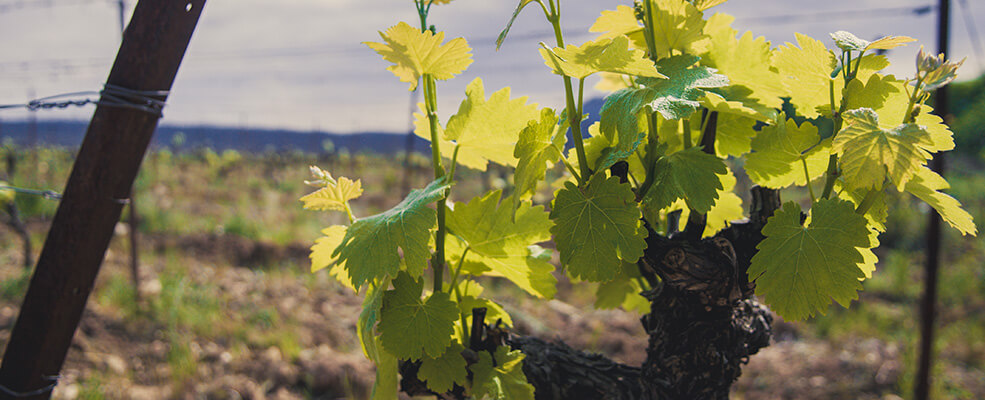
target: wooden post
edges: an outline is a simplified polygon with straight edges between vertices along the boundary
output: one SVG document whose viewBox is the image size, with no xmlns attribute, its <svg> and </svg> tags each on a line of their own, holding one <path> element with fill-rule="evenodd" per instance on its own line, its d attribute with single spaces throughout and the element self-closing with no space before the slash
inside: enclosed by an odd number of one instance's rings
<svg viewBox="0 0 985 400">
<path fill-rule="evenodd" d="M 926 252 L 924 286 L 920 307 L 920 339 L 919 352 L 914 399 L 919 400 L 926 400 L 930 398 L 930 394 L 932 382 L 931 376 L 933 361 L 934 324 L 936 319 L 937 286 L 941 240 L 941 218 L 935 210 L 931 209 L 925 234 Z M 939 0 L 938 11 L 938 52 L 942 54 L 947 58 L 949 43 L 949 28 L 950 0 Z M 946 123 L 948 120 L 948 86 L 938 88 L 934 95 L 934 103 L 935 111 Z M 944 153 L 937 153 L 930 163 L 930 168 L 942 176 L 944 175 Z"/>
<path fill-rule="evenodd" d="M 100 104 L 96 109 L 80 149 L 6 349 L 0 370 L 0 399 L 26 398 L 31 399 L 48 399 L 61 369 L 115 227 L 153 133 L 160 117 L 145 111 Z M 137 5 L 106 84 L 133 90 L 170 90 L 206 0 L 175 1 L 141 0 Z"/>
</svg>

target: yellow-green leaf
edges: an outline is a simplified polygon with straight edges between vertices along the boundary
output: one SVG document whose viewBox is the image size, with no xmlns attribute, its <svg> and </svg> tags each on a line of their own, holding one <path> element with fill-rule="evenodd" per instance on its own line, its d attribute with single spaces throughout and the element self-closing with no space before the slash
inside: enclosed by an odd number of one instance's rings
<svg viewBox="0 0 985 400">
<path fill-rule="evenodd" d="M 445 393 L 451 390 L 455 384 L 463 386 L 467 380 L 467 364 L 461 353 L 464 351 L 464 347 L 457 340 L 451 342 L 451 344 L 445 352 L 440 357 L 434 357 L 426 356 L 421 359 L 421 365 L 418 371 L 418 377 L 426 382 L 428 388 L 437 393 Z"/>
<path fill-rule="evenodd" d="M 633 7 L 623 5 L 619 5 L 615 10 L 608 10 L 602 11 L 600 15 L 589 29 L 590 32 L 603 33 L 598 38 L 612 38 L 624 35 L 629 36 L 633 34 L 642 32 L 643 28 L 637 21 Z M 635 47 L 641 49 L 646 49 L 645 43 L 638 43 L 634 41 Z M 642 35 L 639 35 L 640 39 L 644 39 Z"/>
<path fill-rule="evenodd" d="M 530 121 L 521 133 L 514 149 L 514 156 L 518 161 L 514 174 L 514 180 L 515 188 L 512 200 L 514 212 L 520 204 L 520 200 L 533 194 L 536 190 L 538 182 L 544 179 L 548 166 L 552 167 L 560 160 L 566 141 L 565 124 L 558 125 L 558 118 L 553 110 L 546 108 L 541 111 L 541 115 L 539 120 Z"/>
<path fill-rule="evenodd" d="M 676 51 L 682 53 L 694 53 L 691 48 L 698 42 L 706 39 L 704 32 L 705 22 L 702 12 L 689 2 L 685 0 L 650 0 L 653 13 L 653 40 L 658 58 L 670 57 Z"/>
<path fill-rule="evenodd" d="M 436 224 L 435 211 L 427 206 L 443 197 L 451 185 L 443 178 L 432 182 L 425 189 L 413 190 L 403 201 L 393 208 L 380 214 L 357 220 L 347 229 L 343 241 L 333 252 L 333 256 L 338 256 L 338 263 L 345 263 L 345 267 L 352 279 L 353 286 L 359 288 L 364 283 L 378 279 L 396 276 L 401 266 L 401 259 L 398 250 L 402 250 L 407 269 L 415 277 L 422 274 L 430 254 L 429 241 L 430 231 Z"/>
<path fill-rule="evenodd" d="M 502 400 L 534 400 L 534 387 L 528 383 L 522 369 L 524 356 L 520 350 L 510 350 L 504 346 L 499 346 L 493 355 L 486 351 L 479 352 L 479 362 L 470 366 L 473 376 L 472 396 L 477 399 Z"/>
<path fill-rule="evenodd" d="M 610 280 L 616 276 L 622 261 L 635 262 L 643 255 L 647 233 L 640 221 L 641 213 L 635 201 L 635 196 L 629 184 L 620 183 L 618 176 L 606 178 L 605 173 L 595 173 L 584 189 L 569 182 L 556 193 L 550 216 L 556 225 L 551 228 L 562 262 L 571 276 L 588 281 L 601 282 Z"/>
<path fill-rule="evenodd" d="M 340 177 L 333 183 L 329 182 L 323 187 L 318 190 L 300 198 L 303 203 L 305 209 L 318 210 L 343 211 L 347 210 L 347 205 L 348 201 L 359 197 L 363 191 L 360 180 L 353 181 L 345 177 Z"/>
<path fill-rule="evenodd" d="M 810 222 L 806 228 L 801 222 L 801 208 L 796 202 L 788 202 L 769 219 L 762 232 L 766 237 L 757 247 L 758 251 L 752 260 L 748 271 L 749 279 L 756 281 L 756 294 L 764 297 L 769 307 L 787 320 L 801 320 L 819 313 L 824 314 L 832 299 L 845 306 L 858 297 L 856 292 L 862 288 L 860 281 L 865 275 L 858 266 L 865 261 L 858 248 L 870 248 L 871 244 L 865 218 L 855 213 L 853 203 L 838 199 L 823 199 L 814 203 L 810 211 Z"/>
<path fill-rule="evenodd" d="M 817 128 L 809 122 L 805 122 L 798 126 L 794 120 L 788 119 L 765 127 L 752 141 L 753 152 L 747 156 L 745 168 L 751 180 L 759 185 L 776 189 L 783 188 L 794 184 L 799 185 L 807 184 L 806 176 L 813 180 L 824 174 L 829 158 L 830 141 L 821 143 Z M 807 176 L 804 170 L 806 160 Z"/>
<path fill-rule="evenodd" d="M 872 109 L 862 108 L 848 111 L 844 115 L 845 126 L 835 137 L 832 150 L 840 156 L 839 162 L 844 182 L 851 188 L 866 188 L 881 190 L 887 176 L 900 191 L 931 155 L 926 150 L 932 147 L 933 143 L 929 133 L 922 127 L 914 124 L 903 124 L 889 130 L 883 129 L 879 126 L 878 116 Z"/>
<path fill-rule="evenodd" d="M 444 31 L 433 34 L 428 30 L 422 31 L 403 22 L 379 33 L 385 43 L 373 42 L 363 42 L 377 52 L 386 60 L 395 64 L 387 68 L 402 81 L 410 83 L 409 91 L 415 89 L 421 76 L 428 74 L 439 80 L 447 80 L 464 71 L 472 62 L 471 49 L 464 38 L 456 38 L 444 44 Z"/>
<path fill-rule="evenodd" d="M 439 292 L 433 293 L 422 301 L 423 280 L 415 280 L 402 271 L 393 282 L 394 289 L 386 291 L 383 295 L 383 303 L 378 326 L 383 349 L 401 359 L 417 360 L 426 357 L 436 358 L 442 356 L 451 343 L 454 330 L 453 326 L 459 315 L 457 304 L 450 300 L 449 293 Z"/>
<path fill-rule="evenodd" d="M 727 170 L 723 161 L 717 157 L 706 153 L 699 147 L 693 147 L 658 159 L 655 169 L 656 173 L 653 184 L 644 196 L 644 203 L 649 207 L 656 210 L 668 207 L 678 199 L 684 199 L 688 206 L 701 213 L 708 212 L 718 198 L 718 191 L 723 189 L 720 176 L 725 175 Z"/>
<path fill-rule="evenodd" d="M 527 96 L 510 100 L 510 88 L 506 87 L 492 94 L 486 99 L 481 78 L 477 78 L 468 85 L 466 92 L 467 97 L 461 104 L 458 112 L 449 119 L 442 136 L 446 141 L 454 141 L 454 146 L 443 141 L 441 151 L 445 157 L 451 158 L 457 145 L 458 149 L 458 164 L 484 172 L 489 161 L 503 165 L 517 166 L 517 159 L 513 154 L 520 132 L 527 127 L 529 121 L 537 119 L 539 112 L 536 103 L 527 104 Z M 430 133 L 425 137 L 430 139 Z"/>
<path fill-rule="evenodd" d="M 972 217 L 968 212 L 961 208 L 961 204 L 954 198 L 940 191 L 950 187 L 944 178 L 927 168 L 920 168 L 912 179 L 906 183 L 905 190 L 922 200 L 938 211 L 944 221 L 964 235 L 977 236 L 977 229 Z"/>
<path fill-rule="evenodd" d="M 658 72 L 653 62 L 647 58 L 644 51 L 629 49 L 629 39 L 624 36 L 617 36 L 613 38 L 605 38 L 585 43 L 581 46 L 568 45 L 564 48 L 555 48 L 551 50 L 544 48 L 539 50 L 547 66 L 552 69 L 554 73 L 578 79 L 582 79 L 597 72 L 607 72 L 656 78 L 666 78 L 663 74 Z"/>
<path fill-rule="evenodd" d="M 311 272 L 316 272 L 325 268 L 331 267 L 329 274 L 339 281 L 342 285 L 355 291 L 356 289 L 343 263 L 339 263 L 337 255 L 333 254 L 336 249 L 342 242 L 346 232 L 347 227 L 340 225 L 333 225 L 323 230 L 323 237 L 316 239 L 315 243 L 311 248 L 310 258 L 311 260 Z"/>
</svg>

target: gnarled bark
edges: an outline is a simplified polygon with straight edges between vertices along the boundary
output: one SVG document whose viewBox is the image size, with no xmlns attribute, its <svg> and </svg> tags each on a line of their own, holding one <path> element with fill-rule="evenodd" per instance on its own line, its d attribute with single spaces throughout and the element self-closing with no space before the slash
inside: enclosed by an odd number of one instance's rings
<svg viewBox="0 0 985 400">
<path fill-rule="evenodd" d="M 535 387 L 537 400 L 607 399 L 618 400 L 719 400 L 728 398 L 730 388 L 741 373 L 741 365 L 762 348 L 770 344 L 772 318 L 767 308 L 752 299 L 754 284 L 747 280 L 747 271 L 758 243 L 763 240 L 761 229 L 780 204 L 776 191 L 755 187 L 749 221 L 735 224 L 710 238 L 699 240 L 693 229 L 705 229 L 691 223 L 685 231 L 664 236 L 650 230 L 645 254 L 639 263 L 641 271 L 655 289 L 642 294 L 651 301 L 651 312 L 640 319 L 649 337 L 646 360 L 641 367 L 625 366 L 598 355 L 577 351 L 562 343 L 553 343 L 530 337 L 511 337 L 500 328 L 489 328 L 478 334 L 485 340 L 471 344 L 472 351 L 486 351 L 504 343 L 526 354 L 523 368 L 529 382 Z M 410 364 L 400 371 L 405 375 L 401 387 L 410 394 L 426 394 L 426 386 L 410 375 L 415 370 Z"/>
</svg>

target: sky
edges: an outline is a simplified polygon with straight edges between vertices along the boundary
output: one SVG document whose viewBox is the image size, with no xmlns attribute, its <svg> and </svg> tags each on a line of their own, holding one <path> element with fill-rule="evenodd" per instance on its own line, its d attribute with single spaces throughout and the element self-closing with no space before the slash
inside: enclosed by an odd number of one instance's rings
<svg viewBox="0 0 985 400">
<path fill-rule="evenodd" d="M 412 0 L 208 0 L 177 78 L 162 122 L 166 124 L 201 124 L 256 128 L 277 128 L 345 133 L 368 131 L 406 132 L 412 100 L 408 87 L 385 69 L 389 64 L 360 42 L 380 40 L 378 32 L 401 21 L 419 24 Z M 118 0 L 0 0 L 0 104 L 22 103 L 31 98 L 69 92 L 99 90 L 120 44 Z M 510 85 L 514 96 L 529 96 L 529 101 L 555 108 L 563 103 L 563 81 L 547 69 L 538 52 L 539 42 L 554 43 L 553 35 L 538 6 L 531 6 L 519 17 L 502 49 L 496 52 L 494 40 L 511 15 L 517 0 L 456 0 L 447 5 L 433 6 L 429 21 L 449 37 L 465 37 L 473 48 L 474 62 L 464 74 L 438 84 L 439 113 L 443 121 L 459 107 L 467 83 L 480 76 L 488 93 Z M 794 31 L 810 35 L 833 47 L 827 33 L 843 29 L 870 40 L 886 35 L 906 35 L 918 39 L 917 44 L 891 51 L 889 72 L 901 77 L 913 74 L 913 59 L 921 43 L 934 50 L 936 17 L 933 11 L 917 15 L 910 10 L 937 4 L 935 0 L 732 0 L 705 13 L 725 12 L 737 16 L 733 28 L 766 37 L 775 46 L 794 40 Z M 977 0 L 952 0 L 951 59 L 968 58 L 959 75 L 967 80 L 984 71 L 985 55 L 975 53 L 968 26 L 985 34 L 985 4 Z M 565 42 L 578 45 L 595 37 L 587 30 L 601 11 L 632 2 L 628 0 L 561 0 Z M 93 111 L 91 106 L 82 109 L 38 111 L 37 119 L 88 119 Z M 27 111 L 0 111 L 2 121 L 27 118 Z M 603 93 L 587 89 L 586 99 Z M 126 0 L 128 16 L 136 0 Z"/>
</svg>

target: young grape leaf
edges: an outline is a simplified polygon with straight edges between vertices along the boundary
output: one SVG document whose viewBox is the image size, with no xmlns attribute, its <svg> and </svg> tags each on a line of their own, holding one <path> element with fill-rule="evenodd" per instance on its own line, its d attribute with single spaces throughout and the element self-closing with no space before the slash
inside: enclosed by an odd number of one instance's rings
<svg viewBox="0 0 985 400">
<path fill-rule="evenodd" d="M 865 260 L 857 248 L 870 248 L 869 231 L 864 217 L 855 213 L 852 203 L 837 199 L 821 199 L 812 205 L 809 225 L 805 228 L 801 222 L 801 208 L 796 202 L 788 202 L 769 219 L 762 232 L 766 237 L 757 247 L 758 251 L 752 260 L 748 271 L 749 279 L 756 281 L 756 294 L 763 296 L 771 308 L 786 320 L 800 320 L 824 312 L 833 299 L 846 307 L 852 299 L 857 299 L 857 290 L 862 288 L 859 280 L 865 276 L 857 265 Z"/>
<path fill-rule="evenodd" d="M 706 95 L 704 89 L 728 86 L 727 78 L 706 67 L 691 67 L 700 59 L 694 56 L 680 55 L 658 61 L 658 69 L 669 77 L 669 79 L 640 78 L 636 81 L 643 86 L 624 89 L 616 92 L 609 96 L 600 111 L 601 123 L 601 132 L 612 142 L 618 142 L 616 150 L 624 158 L 633 152 L 645 136 L 645 131 L 639 130 L 639 117 L 645 106 L 660 114 L 664 118 L 670 120 L 686 118 L 695 112 L 702 104 L 697 101 Z M 619 157 L 611 157 L 617 162 Z"/>
<path fill-rule="evenodd" d="M 630 37 L 643 31 L 643 26 L 641 26 L 636 18 L 634 7 L 620 5 L 614 10 L 604 10 L 589 29 L 590 32 L 603 33 L 598 38 L 612 38 L 625 35 Z M 641 49 L 647 48 L 645 42 L 638 42 L 634 41 L 634 47 Z M 646 40 L 643 36 L 639 34 L 639 40 Z"/>
<path fill-rule="evenodd" d="M 885 191 L 879 191 L 874 201 L 870 204 L 869 208 L 864 215 L 867 221 L 868 226 L 878 232 L 886 232 L 885 222 L 888 217 L 888 207 L 886 201 Z M 836 181 L 834 188 L 839 198 L 850 201 L 857 207 L 864 199 L 870 190 L 864 188 L 848 189 L 841 181 Z"/>
<path fill-rule="evenodd" d="M 723 158 L 728 156 L 739 157 L 751 151 L 752 147 L 751 143 L 753 138 L 759 133 L 755 128 L 759 120 L 757 119 L 727 113 L 719 115 L 715 142 L 716 154 Z"/>
<path fill-rule="evenodd" d="M 435 34 L 428 30 L 422 31 L 404 22 L 400 23 L 379 34 L 386 43 L 370 42 L 362 42 L 382 56 L 386 60 L 396 64 L 387 68 L 402 81 L 410 83 L 409 90 L 413 91 L 417 86 L 419 79 L 422 75 L 428 74 L 439 80 L 447 80 L 464 71 L 472 62 L 471 49 L 464 38 L 456 38 L 444 44 L 444 32 L 439 32 Z"/>
<path fill-rule="evenodd" d="M 818 116 L 816 108 L 830 103 L 829 96 L 829 86 L 831 79 L 831 73 L 836 65 L 835 56 L 819 41 L 797 32 L 796 37 L 799 48 L 790 43 L 778 48 L 774 56 L 774 63 L 780 74 L 780 80 L 786 88 L 790 101 L 796 108 L 798 113 L 808 118 L 814 118 Z"/>
<path fill-rule="evenodd" d="M 512 26 L 516 19 L 524 8 L 531 3 L 538 0 L 520 0 L 513 13 L 505 28 L 501 31 L 497 38 L 496 43 L 497 52 L 504 42 Z"/>
<path fill-rule="evenodd" d="M 629 278 L 622 277 L 618 277 L 610 281 L 601 283 L 596 290 L 596 300 L 593 306 L 597 309 L 610 309 L 621 308 L 627 311 L 634 311 L 642 315 L 644 315 L 650 312 L 650 302 L 640 294 L 643 290 L 637 282 Z"/>
<path fill-rule="evenodd" d="M 403 201 L 393 208 L 380 214 L 357 220 L 348 228 L 342 242 L 331 255 L 338 256 L 338 262 L 343 263 L 352 279 L 353 286 L 358 289 L 362 284 L 372 280 L 395 276 L 400 269 L 400 258 L 398 248 L 402 250 L 407 269 L 413 276 L 421 276 L 430 255 L 429 243 L 430 231 L 436 224 L 436 212 L 427 206 L 444 197 L 450 185 L 445 177 L 431 182 L 425 189 L 413 190 Z"/>
<path fill-rule="evenodd" d="M 312 263 L 311 272 L 316 272 L 325 268 L 330 267 L 329 274 L 344 286 L 353 290 L 357 291 L 347 270 L 343 262 L 338 262 L 338 256 L 334 254 L 335 249 L 341 244 L 344 238 L 347 228 L 346 226 L 338 225 L 333 225 L 323 230 L 323 237 L 316 239 L 315 243 L 311 248 L 310 258 Z"/>
<path fill-rule="evenodd" d="M 731 85 L 748 89 L 748 99 L 770 108 L 779 108 L 783 105 L 781 98 L 787 95 L 779 74 L 777 70 L 773 65 L 773 51 L 770 43 L 762 37 L 755 38 L 751 32 L 747 32 L 737 39 L 734 30 L 730 28 L 712 32 L 708 54 L 702 57 L 704 62 L 718 69 L 718 72 L 728 77 Z"/>
<path fill-rule="evenodd" d="M 647 233 L 640 221 L 641 213 L 635 202 L 631 185 L 620 183 L 618 177 L 606 177 L 604 173 L 596 173 L 583 190 L 570 182 L 556 193 L 550 216 L 556 225 L 551 228 L 563 264 L 573 277 L 589 281 L 604 282 L 614 278 L 622 261 L 635 262 L 643 255 Z"/>
<path fill-rule="evenodd" d="M 850 32 L 844 31 L 836 31 L 836 32 L 829 34 L 837 47 L 844 51 L 853 51 L 862 52 L 866 50 L 866 48 L 871 42 L 859 38 Z"/>
<path fill-rule="evenodd" d="M 526 104 L 527 98 L 510 99 L 510 88 L 506 87 L 485 98 L 483 83 L 480 78 L 476 78 L 468 86 L 466 90 L 467 97 L 461 104 L 458 112 L 449 119 L 442 136 L 446 140 L 454 141 L 458 147 L 458 163 L 471 168 L 485 171 L 488 161 L 510 166 L 517 166 L 517 160 L 513 154 L 519 133 L 526 127 L 529 121 L 537 119 L 539 114 L 537 104 Z M 442 144 L 442 151 L 446 157 L 451 158 L 455 148 Z"/>
<path fill-rule="evenodd" d="M 635 311 L 641 314 L 647 314 L 650 310 L 650 302 L 640 294 L 643 290 L 639 283 L 633 279 L 640 277 L 637 265 L 633 263 L 624 262 L 618 276 L 612 280 L 599 284 L 596 293 L 596 299 L 594 305 L 595 309 L 609 309 L 622 308 L 628 311 Z"/>
<path fill-rule="evenodd" d="M 526 128 L 521 132 L 513 154 L 518 161 L 514 174 L 515 189 L 512 199 L 514 213 L 520 203 L 521 199 L 533 194 L 536 190 L 538 182 L 544 179 L 548 165 L 554 166 L 560 159 L 566 142 L 565 130 L 559 129 L 566 124 L 558 125 L 558 118 L 552 109 L 546 108 L 541 111 L 540 119 L 529 122 Z"/>
<path fill-rule="evenodd" d="M 838 31 L 830 34 L 831 38 L 835 41 L 836 46 L 845 51 L 851 51 L 864 52 L 868 50 L 887 50 L 895 48 L 917 40 L 912 38 L 904 36 L 886 36 L 871 42 L 860 38 L 851 33 L 844 31 Z"/>
<path fill-rule="evenodd" d="M 580 46 L 569 45 L 562 49 L 557 47 L 552 50 L 541 48 L 540 52 L 545 61 L 545 65 L 552 69 L 555 74 L 581 79 L 598 72 L 608 72 L 655 78 L 665 78 L 655 67 L 653 62 L 647 58 L 644 51 L 630 49 L 628 37 L 623 36 L 617 36 L 613 38 L 605 38 L 588 42 Z"/>
<path fill-rule="evenodd" d="M 889 85 L 894 89 L 879 89 L 888 92 L 888 96 L 880 104 L 874 105 L 861 104 L 860 107 L 871 107 L 878 113 L 881 128 L 887 130 L 893 129 L 902 122 L 907 111 L 909 102 L 909 92 L 905 82 L 898 80 L 891 76 L 886 76 L 877 86 Z M 934 145 L 926 149 L 931 152 L 948 151 L 954 148 L 953 134 L 941 118 L 933 113 L 933 108 L 925 104 L 920 106 L 920 112 L 915 119 L 914 123 L 924 127 L 930 134 Z M 871 85 L 867 82 L 865 86 L 867 88 Z M 869 78 L 870 83 L 873 78 Z"/>
<path fill-rule="evenodd" d="M 968 212 L 961 208 L 961 204 L 954 198 L 940 191 L 950 187 L 944 178 L 927 168 L 920 168 L 912 179 L 905 185 L 905 190 L 925 202 L 939 212 L 943 220 L 964 235 L 977 236 L 977 229 L 972 217 Z"/>
<path fill-rule="evenodd" d="M 834 84 L 834 93 L 841 93 L 844 88 L 843 79 L 832 79 L 831 74 L 837 65 L 836 56 L 819 41 L 798 33 L 796 35 L 799 48 L 790 43 L 780 47 L 774 55 L 774 64 L 780 74 L 780 78 L 787 90 L 787 95 L 799 114 L 809 118 L 815 118 L 820 115 L 817 109 L 826 108 L 830 111 L 830 84 Z M 887 59 L 881 55 L 866 55 L 860 59 L 856 79 L 865 82 L 874 74 L 889 65 Z"/>
<path fill-rule="evenodd" d="M 711 8 L 724 3 L 729 0 L 693 0 L 692 2 L 696 8 L 700 11 L 704 11 Z"/>
<path fill-rule="evenodd" d="M 718 198 L 714 205 L 706 214 L 706 222 L 702 237 L 711 237 L 728 226 L 733 221 L 744 219 L 744 211 L 741 198 L 733 192 L 737 181 L 733 173 L 729 169 L 726 174 L 721 177 L 722 188 L 717 191 Z M 665 216 L 667 212 L 680 211 L 679 221 L 688 221 L 690 210 L 686 202 L 682 199 L 678 199 L 670 206 L 664 209 L 662 214 Z M 661 214 L 661 210 L 644 205 L 644 217 L 654 225 L 659 224 L 659 219 L 651 217 Z"/>
<path fill-rule="evenodd" d="M 345 177 L 340 177 L 333 183 L 328 183 L 323 187 L 316 191 L 302 197 L 300 199 L 304 204 L 304 209 L 331 211 L 345 211 L 347 207 L 346 205 L 350 200 L 360 197 L 363 191 L 360 180 L 353 181 Z"/>
<path fill-rule="evenodd" d="M 741 101 L 734 101 L 728 100 L 720 94 L 712 92 L 706 92 L 704 97 L 700 101 L 701 105 L 710 111 L 742 117 L 750 119 L 754 121 L 768 121 L 769 119 L 766 115 L 755 109 L 751 108 Z"/>
<path fill-rule="evenodd" d="M 456 340 L 453 340 L 447 350 L 440 357 L 434 357 L 426 356 L 421 359 L 421 365 L 418 371 L 418 378 L 426 382 L 428 388 L 437 393 L 445 393 L 450 391 L 457 384 L 463 387 L 467 379 L 467 364 L 461 353 L 464 351 L 464 347 Z"/>
<path fill-rule="evenodd" d="M 652 93 L 652 99 L 648 104 L 652 111 L 659 112 L 665 119 L 680 119 L 689 117 L 701 104 L 697 101 L 705 95 L 705 89 L 726 87 L 730 83 L 726 76 L 718 74 L 712 69 L 700 66 L 694 66 L 701 58 L 689 55 L 680 55 L 657 61 L 658 69 L 669 78 L 660 80 L 650 79 L 644 83 Z M 606 128 L 603 124 L 603 133 Z"/>
<path fill-rule="evenodd" d="M 655 167 L 654 183 L 646 193 L 643 201 L 647 206 L 657 210 L 668 207 L 678 199 L 684 199 L 689 207 L 701 213 L 707 213 L 712 207 L 718 197 L 718 191 L 724 188 L 718 175 L 727 175 L 727 169 L 723 161 L 717 157 L 703 152 L 700 147 L 694 147 L 659 158 Z"/>
<path fill-rule="evenodd" d="M 844 119 L 846 126 L 837 134 L 833 143 L 832 151 L 840 156 L 839 162 L 844 180 L 850 188 L 869 188 L 880 191 L 887 176 L 900 191 L 931 155 L 925 150 L 932 147 L 933 143 L 929 133 L 922 127 L 914 124 L 904 124 L 890 130 L 882 129 L 879 125 L 878 116 L 872 109 L 863 108 L 844 112 Z"/>
<path fill-rule="evenodd" d="M 470 367 L 473 374 L 472 396 L 477 399 L 504 400 L 534 400 L 534 387 L 528 383 L 525 375 L 522 370 L 524 356 L 520 350 L 510 350 L 504 346 L 499 346 L 493 356 L 487 351 L 479 351 L 479 361 Z"/>
<path fill-rule="evenodd" d="M 707 38 L 703 32 L 706 23 L 702 12 L 689 2 L 685 0 L 644 0 L 650 1 L 653 14 L 653 42 L 658 58 L 670 57 L 676 51 L 683 53 L 694 53 L 692 50 L 695 45 Z"/>
<path fill-rule="evenodd" d="M 793 185 L 807 185 L 802 157 L 806 162 L 811 181 L 824 174 L 829 158 L 830 141 L 820 142 L 817 128 L 807 121 L 799 125 L 792 119 L 785 119 L 765 127 L 752 141 L 753 152 L 746 157 L 745 169 L 752 181 L 765 187 L 777 189 Z"/>
<path fill-rule="evenodd" d="M 504 256 L 514 249 L 549 240 L 551 222 L 543 206 L 531 206 L 529 202 L 522 202 L 514 216 L 511 207 L 507 204 L 501 204 L 501 190 L 494 190 L 484 196 L 474 198 L 467 203 L 456 202 L 446 215 L 447 226 L 450 232 L 466 242 L 470 252 L 474 252 L 487 256 Z"/>
<path fill-rule="evenodd" d="M 448 293 L 440 292 L 432 293 L 426 300 L 422 300 L 423 280 L 416 280 L 406 273 L 402 272 L 393 281 L 394 289 L 386 291 L 383 295 L 383 302 L 378 327 L 383 348 L 388 352 L 401 359 L 419 360 L 423 357 L 440 357 L 450 345 L 454 331 L 454 323 L 458 320 L 459 312 L 457 304 L 450 299 Z"/>
<path fill-rule="evenodd" d="M 533 206 L 527 201 L 522 202 L 514 214 L 509 204 L 500 204 L 501 191 L 494 191 L 483 197 L 474 199 L 468 203 L 456 203 L 454 209 L 447 214 L 448 228 L 455 236 L 446 243 L 447 254 L 453 258 L 448 261 L 450 265 L 459 264 L 461 255 L 468 248 L 463 268 L 474 274 L 490 272 L 486 275 L 505 277 L 534 296 L 551 298 L 556 291 L 556 280 L 550 273 L 555 269 L 549 262 L 531 256 L 529 245 L 550 239 L 550 228 L 552 224 L 542 206 Z"/>
<path fill-rule="evenodd" d="M 887 100 L 895 94 L 900 91 L 900 87 L 894 84 L 898 81 L 892 76 L 884 76 L 880 74 L 874 74 L 865 81 L 858 79 L 852 80 L 846 87 L 844 91 L 844 96 L 846 100 L 845 110 L 849 110 L 866 107 L 879 111 L 885 104 Z M 885 118 L 886 122 L 895 121 L 902 121 L 902 115 L 889 115 L 881 114 L 880 117 Z"/>
<path fill-rule="evenodd" d="M 557 281 L 552 274 L 555 268 L 549 258 L 539 257 L 535 250 L 540 250 L 539 246 L 527 246 L 525 247 L 512 247 L 508 248 L 507 254 L 502 256 L 487 256 L 471 251 L 467 254 L 462 266 L 463 271 L 471 274 L 506 278 L 531 295 L 541 298 L 553 298 L 557 291 L 556 287 Z M 446 243 L 446 252 L 454 257 L 449 260 L 449 265 L 456 265 L 467 244 L 455 238 L 451 237 Z"/>
<path fill-rule="evenodd" d="M 599 80 L 593 88 L 602 92 L 610 93 L 633 86 L 634 79 L 621 74 L 603 72 L 599 74 Z"/>
</svg>

